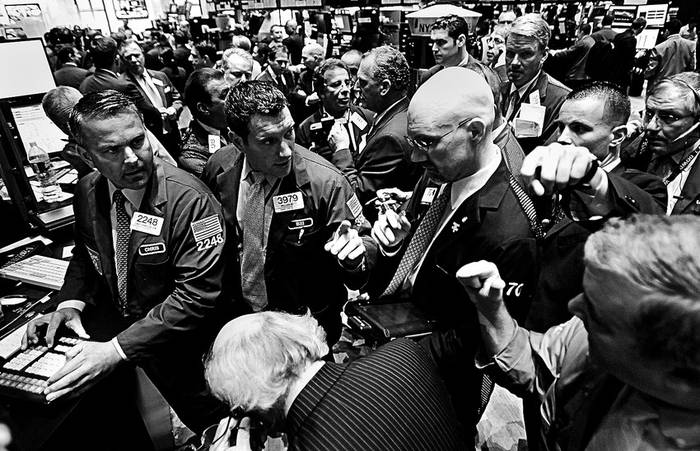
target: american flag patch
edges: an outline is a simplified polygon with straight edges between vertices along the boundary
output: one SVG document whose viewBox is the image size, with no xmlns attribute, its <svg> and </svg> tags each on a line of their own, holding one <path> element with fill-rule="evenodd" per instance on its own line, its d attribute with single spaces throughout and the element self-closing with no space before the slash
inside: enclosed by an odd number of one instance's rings
<svg viewBox="0 0 700 451">
<path fill-rule="evenodd" d="M 213 215 L 191 223 L 191 228 L 196 242 L 199 242 L 223 232 L 220 220 L 218 215 Z"/>
</svg>

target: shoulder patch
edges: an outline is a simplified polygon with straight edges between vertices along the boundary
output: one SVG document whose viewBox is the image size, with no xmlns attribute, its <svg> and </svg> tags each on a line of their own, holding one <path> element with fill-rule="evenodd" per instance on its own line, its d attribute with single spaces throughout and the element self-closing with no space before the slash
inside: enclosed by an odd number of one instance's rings
<svg viewBox="0 0 700 451">
<path fill-rule="evenodd" d="M 350 210 L 354 218 L 359 218 L 362 213 L 362 206 L 356 194 L 353 194 L 351 198 L 346 202 L 346 204 Z"/>
<path fill-rule="evenodd" d="M 202 219 L 192 222 L 191 227 L 195 240 L 195 241 L 199 242 L 223 232 L 223 231 L 220 219 L 217 215 L 212 215 Z"/>
</svg>

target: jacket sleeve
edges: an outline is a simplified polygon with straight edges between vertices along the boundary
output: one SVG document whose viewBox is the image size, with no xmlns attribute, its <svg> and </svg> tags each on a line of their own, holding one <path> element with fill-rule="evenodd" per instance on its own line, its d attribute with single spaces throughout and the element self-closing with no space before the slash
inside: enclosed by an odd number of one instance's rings
<svg viewBox="0 0 700 451">
<path fill-rule="evenodd" d="M 347 181 L 342 176 L 338 175 L 337 182 L 330 192 L 328 201 L 326 225 L 332 234 L 344 220 L 349 220 L 362 239 L 366 252 L 364 262 L 357 269 L 348 269 L 339 264 L 343 270 L 345 284 L 351 289 L 361 289 L 368 280 L 371 262 L 376 262 L 377 246 L 370 236 L 370 225 L 362 213 L 362 207 L 354 191 Z"/>
<path fill-rule="evenodd" d="M 496 355 L 490 358 L 477 354 L 476 359 L 477 368 L 487 371 L 497 383 L 521 398 L 535 398 L 541 402 L 550 388 L 561 374 L 565 360 L 573 361 L 583 367 L 587 348 L 587 334 L 580 319 L 574 317 L 565 323 L 552 327 L 543 334 L 530 331 L 518 326 L 513 337 L 506 347 Z M 574 354 L 579 355 L 579 359 L 573 359 Z"/>
<path fill-rule="evenodd" d="M 76 221 L 74 237 L 75 244 L 72 256 L 64 279 L 65 281 L 58 294 L 51 300 L 57 304 L 66 300 L 79 300 L 91 305 L 95 305 L 95 297 L 98 293 L 101 277 L 94 265 L 101 266 L 98 250 L 93 248 L 96 256 L 92 259 L 82 234 L 81 228 L 86 227 L 88 222 L 84 206 L 85 201 L 82 197 L 82 189 L 80 184 L 73 203 Z"/>
<path fill-rule="evenodd" d="M 157 348 L 189 336 L 191 332 L 202 326 L 205 319 L 213 314 L 220 296 L 224 267 L 223 251 L 226 234 L 220 206 L 211 194 L 204 194 L 200 196 L 193 196 L 172 212 L 171 236 L 169 246 L 172 252 L 171 263 L 174 269 L 175 278 L 173 290 L 164 301 L 157 305 L 142 319 L 136 322 L 116 337 L 128 359 L 139 362 L 152 356 Z M 196 241 L 191 225 L 195 222 L 205 220 L 211 221 L 208 227 L 216 228 L 221 231 L 204 241 Z M 212 219 L 219 224 L 213 226 Z"/>
<path fill-rule="evenodd" d="M 404 138 L 390 134 L 378 138 L 373 142 L 371 147 L 365 148 L 362 153 L 366 155 L 364 164 L 359 168 L 349 162 L 353 161 L 349 151 L 340 150 L 333 156 L 345 165 L 344 173 L 359 196 L 363 204 L 375 197 L 377 189 L 386 186 L 399 186 L 409 171 L 408 164 L 406 160 L 408 146 Z M 348 153 L 344 156 L 342 152 Z M 413 180 L 407 182 L 412 184 Z"/>
</svg>

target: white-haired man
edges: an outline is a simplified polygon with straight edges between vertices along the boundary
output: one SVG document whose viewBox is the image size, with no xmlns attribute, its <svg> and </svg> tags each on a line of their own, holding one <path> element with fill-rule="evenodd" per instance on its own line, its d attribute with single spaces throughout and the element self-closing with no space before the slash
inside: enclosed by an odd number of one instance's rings
<svg viewBox="0 0 700 451">
<path fill-rule="evenodd" d="M 543 71 L 543 64 L 547 57 L 548 45 L 551 34 L 548 24 L 537 14 L 527 14 L 516 19 L 512 24 L 506 39 L 506 68 L 509 82 L 504 85 L 501 98 L 501 108 L 507 121 L 514 125 L 516 134 L 525 153 L 532 151 L 536 146 L 541 145 L 556 131 L 555 119 L 564 100 L 570 89 Z M 544 106 L 544 117 L 539 119 L 539 128 L 535 130 L 516 124 L 516 118 L 533 120 L 540 112 Z M 523 107 L 525 103 L 533 106 Z"/>
<path fill-rule="evenodd" d="M 260 312 L 236 318 L 223 327 L 216 339 L 206 363 L 206 377 L 212 392 L 234 410 L 234 416 L 251 418 L 251 434 L 256 438 L 284 430 L 287 434 L 290 450 L 334 450 L 393 449 L 406 451 L 431 449 L 448 450 L 466 449 L 466 444 L 449 402 L 447 392 L 427 352 L 414 342 L 403 339 L 396 340 L 380 348 L 368 356 L 347 365 L 325 362 L 322 358 L 328 351 L 323 330 L 311 315 L 299 316 L 278 312 Z M 216 436 L 221 438 L 214 446 L 217 451 L 229 449 L 227 442 L 232 431 L 225 426 L 231 422 L 225 418 Z M 248 449 L 248 443 L 238 443 L 243 436 L 239 433 L 235 450 Z"/>
<path fill-rule="evenodd" d="M 506 310 L 503 300 L 503 283 L 494 264 L 479 262 L 462 267 L 457 273 L 479 312 L 482 351 L 477 361 L 478 366 L 490 372 L 499 383 L 523 398 L 539 402 L 540 435 L 528 437 L 542 450 L 567 449 L 618 450 L 661 449 L 699 449 L 698 420 L 700 416 L 700 341 L 697 331 L 700 326 L 700 234 L 700 219 L 689 215 L 674 216 L 640 215 L 626 221 L 612 220 L 603 230 L 592 235 L 586 244 L 583 292 L 568 304 L 575 317 L 540 334 L 519 327 Z"/>
</svg>

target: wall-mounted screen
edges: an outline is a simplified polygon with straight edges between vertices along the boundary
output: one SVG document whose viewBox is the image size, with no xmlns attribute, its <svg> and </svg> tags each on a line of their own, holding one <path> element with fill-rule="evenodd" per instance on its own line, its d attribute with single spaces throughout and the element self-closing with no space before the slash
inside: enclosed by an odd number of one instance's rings
<svg viewBox="0 0 700 451">
<path fill-rule="evenodd" d="M 30 39 L 28 40 L 0 42 L 0 61 L 12 62 L 12 69 L 0 70 L 0 99 L 5 99 L 36 94 L 43 94 L 56 86 L 41 39 Z"/>
</svg>

